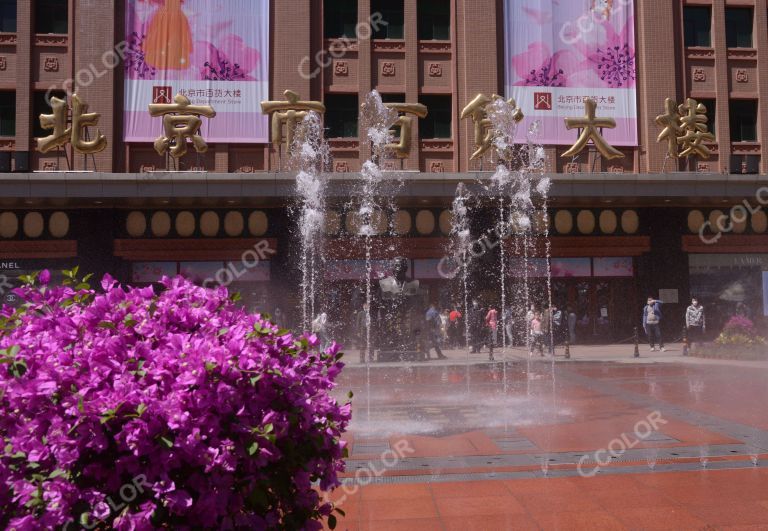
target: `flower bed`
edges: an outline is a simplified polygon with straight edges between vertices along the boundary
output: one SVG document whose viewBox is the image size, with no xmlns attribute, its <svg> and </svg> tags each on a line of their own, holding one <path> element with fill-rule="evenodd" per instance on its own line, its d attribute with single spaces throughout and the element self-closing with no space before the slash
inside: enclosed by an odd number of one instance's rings
<svg viewBox="0 0 768 531">
<path fill-rule="evenodd" d="M 108 276 L 102 281 L 103 292 L 98 293 L 76 279 L 77 271 L 66 272 L 65 286 L 48 286 L 49 273 L 40 273 L 37 284 L 16 291 L 27 303 L 17 311 L 5 306 L 0 314 L 0 432 L 4 447 L 0 460 L 0 527 L 20 530 L 65 528 L 168 529 L 320 529 L 320 519 L 331 516 L 332 506 L 322 501 L 319 491 L 336 487 L 346 450 L 340 438 L 350 418 L 350 404 L 340 405 L 329 395 L 343 366 L 337 345 L 320 353 L 315 337 L 293 337 L 259 315 L 251 315 L 235 305 L 225 289 L 207 290 L 180 278 L 164 279 L 160 294 L 151 288 L 123 288 Z"/>
<path fill-rule="evenodd" d="M 694 345 L 693 355 L 698 357 L 722 359 L 761 360 L 768 360 L 768 345 L 765 339 L 758 334 L 752 321 L 742 316 L 735 316 L 728 321 L 719 337 L 713 343 L 701 345 Z"/>
</svg>

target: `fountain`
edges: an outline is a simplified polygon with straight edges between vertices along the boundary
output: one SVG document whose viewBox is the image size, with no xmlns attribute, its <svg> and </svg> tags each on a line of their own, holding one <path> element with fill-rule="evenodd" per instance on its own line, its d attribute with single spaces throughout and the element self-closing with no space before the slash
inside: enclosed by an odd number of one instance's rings
<svg viewBox="0 0 768 531">
<path fill-rule="evenodd" d="M 389 145 L 393 136 L 391 129 L 398 120 L 398 113 L 384 105 L 379 93 L 375 90 L 368 94 L 361 107 L 360 125 L 370 145 L 371 157 L 363 165 L 361 172 L 361 186 L 355 195 L 360 198 L 357 213 L 360 226 L 357 236 L 364 240 L 366 269 L 365 287 L 366 311 L 365 341 L 366 363 L 370 363 L 373 359 L 372 331 L 373 295 L 372 276 L 373 278 L 372 237 L 380 233 L 379 216 L 389 210 L 394 210 L 392 203 L 394 196 L 393 190 L 385 190 L 385 185 L 393 180 L 386 181 L 380 166 L 382 160 L 386 157 Z M 387 320 L 390 316 L 384 315 L 382 319 Z"/>
<path fill-rule="evenodd" d="M 297 224 L 300 241 L 301 297 L 302 328 L 307 331 L 318 312 L 316 307 L 319 295 L 319 278 L 322 258 L 319 251 L 323 248 L 322 242 L 326 208 L 325 199 L 327 183 L 325 173 L 329 159 L 329 150 L 324 138 L 321 116 L 315 112 L 309 112 L 303 120 L 297 125 L 291 151 L 290 165 L 293 170 L 297 171 L 296 182 L 297 201 L 293 206 L 293 211 L 298 220 Z"/>
</svg>

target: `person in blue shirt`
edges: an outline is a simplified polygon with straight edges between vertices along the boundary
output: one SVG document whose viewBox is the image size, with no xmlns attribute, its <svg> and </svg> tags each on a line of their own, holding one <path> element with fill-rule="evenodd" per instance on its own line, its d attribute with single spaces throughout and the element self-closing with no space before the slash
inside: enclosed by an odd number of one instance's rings
<svg viewBox="0 0 768 531">
<path fill-rule="evenodd" d="M 662 352 L 666 351 L 664 344 L 660 326 L 662 318 L 662 301 L 656 300 L 652 297 L 648 297 L 647 304 L 643 309 L 642 318 L 643 328 L 649 340 L 650 348 L 652 352 L 656 351 L 656 344 L 657 342 Z"/>
<path fill-rule="evenodd" d="M 427 343 L 426 358 L 429 359 L 430 350 L 434 348 L 438 358 L 436 359 L 447 359 L 442 352 L 440 346 L 442 333 L 441 332 L 441 326 L 442 324 L 440 314 L 436 308 L 435 304 L 430 304 L 425 316 L 427 336 Z"/>
</svg>

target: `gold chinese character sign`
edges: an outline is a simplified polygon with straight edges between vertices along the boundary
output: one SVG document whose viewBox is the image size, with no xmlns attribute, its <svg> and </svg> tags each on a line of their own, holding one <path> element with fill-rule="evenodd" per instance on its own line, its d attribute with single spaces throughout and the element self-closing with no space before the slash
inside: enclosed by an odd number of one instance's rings
<svg viewBox="0 0 768 531">
<path fill-rule="evenodd" d="M 88 113 L 88 104 L 81 100 L 77 94 L 72 94 L 72 115 L 70 124 L 69 117 L 69 107 L 66 101 L 55 97 L 49 98 L 52 109 L 52 114 L 41 114 L 39 117 L 41 128 L 53 131 L 49 136 L 36 139 L 38 152 L 46 153 L 61 148 L 70 143 L 75 152 L 82 154 L 93 154 L 103 151 L 107 146 L 107 138 L 97 130 L 95 140 L 85 140 L 87 128 L 97 126 L 101 115 L 97 113 Z"/>
<path fill-rule="evenodd" d="M 461 120 L 471 118 L 474 124 L 474 141 L 477 149 L 472 155 L 470 160 L 475 160 L 481 157 L 492 147 L 494 136 L 491 120 L 488 117 L 488 113 L 487 106 L 496 100 L 502 99 L 502 97 L 495 94 L 490 97 L 484 94 L 478 94 L 463 110 L 461 114 Z M 515 109 L 513 118 L 515 122 L 519 122 L 523 120 L 524 116 L 522 112 L 518 107 L 514 99 L 510 99 L 506 102 Z"/>
<path fill-rule="evenodd" d="M 408 158 L 410 151 L 412 132 L 413 118 L 407 115 L 413 115 L 419 118 L 425 118 L 429 112 L 425 105 L 416 103 L 385 103 L 384 105 L 388 108 L 395 110 L 399 113 L 404 113 L 398 119 L 394 126 L 400 126 L 400 137 L 393 143 L 387 145 L 386 148 L 393 151 L 397 157 L 403 159 Z"/>
<path fill-rule="evenodd" d="M 711 151 L 703 142 L 713 142 L 717 139 L 708 129 L 708 119 L 706 106 L 692 98 L 688 98 L 684 104 L 678 106 L 674 100 L 667 98 L 665 102 L 665 114 L 658 116 L 655 121 L 663 129 L 657 138 L 657 142 L 668 141 L 668 157 L 683 158 L 691 156 L 697 156 L 707 160 L 711 155 Z M 679 152 L 679 146 L 683 147 L 683 151 Z"/>
<path fill-rule="evenodd" d="M 301 101 L 299 94 L 287 89 L 284 93 L 286 100 L 282 101 L 265 101 L 261 102 L 262 114 L 272 114 L 271 135 L 271 142 L 276 149 L 279 149 L 283 142 L 283 124 L 286 128 L 285 140 L 289 150 L 292 148 L 295 129 L 297 124 L 306 117 L 309 111 L 314 111 L 321 114 L 325 113 L 326 108 L 322 102 L 312 101 Z"/>
<path fill-rule="evenodd" d="M 202 122 L 201 115 L 211 119 L 216 116 L 215 110 L 210 106 L 192 105 L 190 100 L 185 96 L 178 94 L 174 97 L 174 104 L 149 104 L 149 112 L 152 117 L 162 116 L 164 134 L 154 142 L 154 147 L 157 153 L 162 155 L 168 152 L 170 156 L 177 159 L 183 157 L 187 152 L 187 139 L 191 140 L 196 152 L 203 153 L 208 150 L 208 145 L 199 133 Z"/>
<path fill-rule="evenodd" d="M 565 122 L 567 130 L 577 129 L 581 129 L 581 133 L 576 142 L 569 150 L 562 154 L 563 158 L 573 157 L 579 154 L 588 144 L 591 140 L 604 159 L 609 159 L 623 158 L 624 154 L 609 144 L 602 135 L 600 129 L 606 128 L 611 129 L 616 127 L 615 119 L 609 118 L 600 118 L 596 117 L 597 104 L 595 100 L 591 98 L 584 99 L 585 111 L 585 116 L 580 118 L 566 118 Z"/>
</svg>

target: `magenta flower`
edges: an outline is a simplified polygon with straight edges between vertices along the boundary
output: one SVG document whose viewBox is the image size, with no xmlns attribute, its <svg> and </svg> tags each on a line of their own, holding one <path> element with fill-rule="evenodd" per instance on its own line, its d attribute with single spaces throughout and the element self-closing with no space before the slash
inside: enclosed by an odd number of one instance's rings
<svg viewBox="0 0 768 531">
<path fill-rule="evenodd" d="M 159 293 L 151 288 L 123 288 L 107 275 L 101 282 L 103 292 L 74 288 L 81 282 L 71 273 L 63 286 L 25 287 L 17 290 L 27 303 L 18 310 L 5 308 L 0 316 L 0 435 L 5 443 L 0 458 L 0 528 L 32 529 L 76 528 L 78 523 L 129 530 L 155 529 L 320 528 L 319 520 L 331 513 L 331 505 L 323 503 L 320 492 L 338 486 L 345 450 L 340 438 L 350 419 L 350 405 L 339 405 L 330 395 L 342 365 L 335 343 L 327 352 L 318 351 L 316 339 L 291 336 L 260 316 L 248 314 L 231 301 L 225 289 L 207 290 L 180 278 L 164 278 Z M 49 281 L 47 273 L 37 279 Z"/>
<path fill-rule="evenodd" d="M 552 54 L 548 46 L 542 42 L 530 44 L 527 51 L 512 57 L 511 62 L 519 80 L 514 84 L 518 86 L 529 86 L 560 87 L 567 86 L 567 75 L 562 66 L 571 52 L 561 51 Z"/>
<path fill-rule="evenodd" d="M 622 30 L 618 33 L 609 19 L 598 23 L 605 35 L 601 42 L 584 44 L 581 40 L 574 44 L 574 48 L 584 57 L 578 70 L 583 70 L 592 74 L 592 79 L 598 79 L 596 88 L 604 87 L 615 88 L 635 88 L 636 72 L 636 64 L 635 51 L 633 46 L 634 38 L 634 24 L 633 17 L 629 17 Z M 593 86 L 595 82 L 588 82 L 583 86 Z"/>
</svg>

